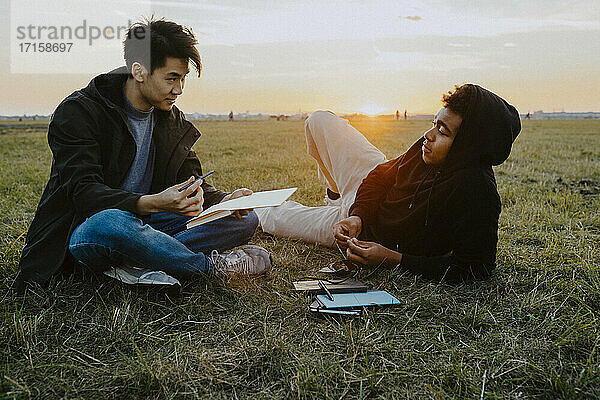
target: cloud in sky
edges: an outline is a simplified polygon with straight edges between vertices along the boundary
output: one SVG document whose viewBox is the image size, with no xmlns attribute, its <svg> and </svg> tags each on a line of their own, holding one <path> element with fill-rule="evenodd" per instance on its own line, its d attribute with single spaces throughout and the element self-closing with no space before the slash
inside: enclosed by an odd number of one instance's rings
<svg viewBox="0 0 600 400">
<path fill-rule="evenodd" d="M 211 33 L 204 39 L 206 44 L 274 43 L 313 40 L 325 40 L 377 38 L 429 35 L 485 37 L 508 33 L 548 30 L 600 30 L 600 22 L 589 15 L 600 15 L 600 2 L 595 1 L 579 2 L 563 2 L 534 0 L 527 2 L 510 1 L 499 4 L 475 3 L 464 0 L 449 2 L 426 0 L 416 5 L 411 1 L 378 0 L 367 2 L 352 0 L 333 0 L 326 2 L 311 0 L 300 2 L 282 2 L 278 3 L 262 0 L 245 3 L 240 2 L 182 1 L 172 2 L 163 0 L 152 3 L 158 15 L 163 13 L 183 18 L 197 30 Z"/>
<path fill-rule="evenodd" d="M 421 21 L 423 18 L 420 16 L 416 15 L 414 16 L 400 16 L 397 18 L 402 19 L 403 19 L 411 21 Z"/>
<path fill-rule="evenodd" d="M 438 104 L 440 91 L 460 82 L 473 81 L 508 94 L 520 108 L 564 107 L 570 109 L 598 109 L 600 94 L 589 89 L 600 84 L 596 69 L 600 61 L 600 44 L 596 39 L 600 34 L 600 1 L 506 0 L 502 2 L 444 1 L 373 0 L 368 2 L 353 0 L 274 2 L 270 0 L 140 0 L 138 5 L 151 5 L 154 14 L 190 26 L 198 37 L 204 68 L 201 80 L 191 79 L 181 102 L 185 111 L 228 111 L 232 107 L 239 109 L 285 111 L 323 106 L 348 112 L 361 105 L 366 95 L 373 104 L 395 104 L 401 101 L 409 108 L 432 112 L 431 104 Z M 89 75 L 55 77 L 11 75 L 7 73 L 7 61 L 0 59 L 0 72 L 7 77 L 0 82 L 0 90 L 12 95 L 0 101 L 0 110 L 28 110 L 50 112 L 66 94 L 88 83 Z M 9 22 L 0 3 L 0 41 L 8 41 Z M 102 69 L 107 70 L 116 65 L 106 65 L 107 60 L 99 60 Z M 114 50 L 120 57 L 121 49 L 118 45 Z M 33 100 L 30 92 L 38 93 Z"/>
<path fill-rule="evenodd" d="M 480 69 L 483 59 L 472 55 L 464 54 L 433 53 L 423 52 L 384 52 L 376 49 L 376 54 L 374 70 L 409 71 L 441 71 L 446 72 L 458 69 L 465 70 L 469 70 Z"/>
</svg>

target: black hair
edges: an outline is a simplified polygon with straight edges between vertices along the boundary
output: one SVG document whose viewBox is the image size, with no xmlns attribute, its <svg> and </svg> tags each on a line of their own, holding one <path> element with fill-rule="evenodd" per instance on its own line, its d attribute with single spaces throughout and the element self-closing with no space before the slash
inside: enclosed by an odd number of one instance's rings
<svg viewBox="0 0 600 400">
<path fill-rule="evenodd" d="M 165 65 L 167 57 L 186 59 L 191 62 L 200 77 L 202 67 L 199 53 L 195 46 L 198 42 L 191 29 L 180 25 L 172 21 L 168 21 L 163 18 L 156 20 L 152 18 L 131 25 L 123 42 L 124 58 L 130 74 L 133 63 L 138 62 L 145 66 L 152 74 L 154 70 Z"/>
<path fill-rule="evenodd" d="M 443 106 L 448 108 L 455 113 L 459 115 L 464 119 L 468 111 L 471 98 L 472 94 L 476 91 L 475 85 L 471 84 L 464 84 L 460 86 L 456 85 L 454 92 L 450 91 L 442 96 L 442 102 Z"/>
</svg>

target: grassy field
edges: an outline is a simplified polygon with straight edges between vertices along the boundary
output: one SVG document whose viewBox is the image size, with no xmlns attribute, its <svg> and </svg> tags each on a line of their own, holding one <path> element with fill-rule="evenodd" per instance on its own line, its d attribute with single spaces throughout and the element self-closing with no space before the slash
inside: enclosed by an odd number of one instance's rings
<svg viewBox="0 0 600 400">
<path fill-rule="evenodd" d="M 0 136 L 0 308 L 0 398 L 313 398 L 517 398 L 599 398 L 600 390 L 600 121 L 526 121 L 508 162 L 495 169 L 502 203 L 496 272 L 488 281 L 453 286 L 425 281 L 400 271 L 382 271 L 364 279 L 373 287 L 387 290 L 402 300 L 400 306 L 371 311 L 356 319 L 323 317 L 308 312 L 309 299 L 292 293 L 291 282 L 340 257 L 335 250 L 258 233 L 252 241 L 273 252 L 275 269 L 264 278 L 226 283 L 218 279 L 204 279 L 184 284 L 182 295 L 174 298 L 142 290 L 131 290 L 101 277 L 54 282 L 48 289 L 32 289 L 21 302 L 10 290 L 24 238 L 49 173 L 51 156 L 45 140 L 45 125 L 5 128 Z M 315 164 L 305 153 L 303 126 L 301 121 L 196 122 L 203 135 L 195 147 L 205 170 L 217 169 L 211 183 L 227 191 L 244 185 L 255 190 L 299 186 L 293 199 L 315 206 L 322 202 L 324 187 L 317 182 Z M 356 120 L 352 123 L 391 158 L 401 153 L 423 132 L 428 121 Z"/>
</svg>

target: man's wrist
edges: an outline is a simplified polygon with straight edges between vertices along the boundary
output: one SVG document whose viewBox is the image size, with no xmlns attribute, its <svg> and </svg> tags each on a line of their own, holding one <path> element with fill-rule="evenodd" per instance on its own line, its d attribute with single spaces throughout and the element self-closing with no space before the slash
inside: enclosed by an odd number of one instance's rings
<svg viewBox="0 0 600 400">
<path fill-rule="evenodd" d="M 156 206 L 156 201 L 155 195 L 142 195 L 138 200 L 136 205 L 137 213 L 141 215 L 145 215 L 157 212 L 159 211 Z"/>
<path fill-rule="evenodd" d="M 386 258 L 386 264 L 390 267 L 395 267 L 401 264 L 403 255 L 401 253 L 388 249 L 388 255 Z"/>
</svg>

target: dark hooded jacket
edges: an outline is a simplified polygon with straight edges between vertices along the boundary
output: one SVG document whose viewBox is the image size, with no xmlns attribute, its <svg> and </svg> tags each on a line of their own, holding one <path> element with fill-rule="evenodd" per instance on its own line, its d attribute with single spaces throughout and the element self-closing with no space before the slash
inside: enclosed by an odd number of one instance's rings
<svg viewBox="0 0 600 400">
<path fill-rule="evenodd" d="M 124 110 L 123 85 L 128 76 L 125 66 L 109 73 L 95 77 L 86 88 L 76 91 L 63 100 L 54 112 L 49 125 L 48 142 L 53 155 L 49 181 L 46 186 L 29 230 L 19 264 L 20 270 L 15 285 L 17 292 L 22 293 L 27 282 L 45 283 L 59 271 L 68 272 L 72 267 L 72 258 L 67 250 L 72 231 L 87 218 L 100 211 L 107 209 L 119 209 L 136 213 L 137 201 L 142 194 L 119 190 L 135 157 L 136 145 Z M 201 133 L 185 119 L 182 112 L 174 107 L 169 111 L 155 110 L 157 120 L 153 133 L 150 154 L 154 154 L 154 167 L 150 193 L 157 193 L 194 175 L 202 176 L 202 167 L 192 147 Z M 220 202 L 225 194 L 204 182 L 202 186 L 204 192 L 205 208 Z"/>
<path fill-rule="evenodd" d="M 431 279 L 453 281 L 487 277 L 495 267 L 498 221 L 501 209 L 501 204 L 492 167 L 505 161 L 509 154 L 513 143 L 521 128 L 519 115 L 516 109 L 498 96 L 476 85 L 471 85 L 471 95 L 464 117 L 445 161 L 441 166 L 435 167 L 425 164 L 422 158 L 421 147 L 424 139 L 419 139 L 402 155 L 378 166 L 363 180 L 349 213 L 360 217 L 363 222 L 361 238 L 374 241 L 403 254 L 401 265 L 411 271 Z"/>
</svg>

